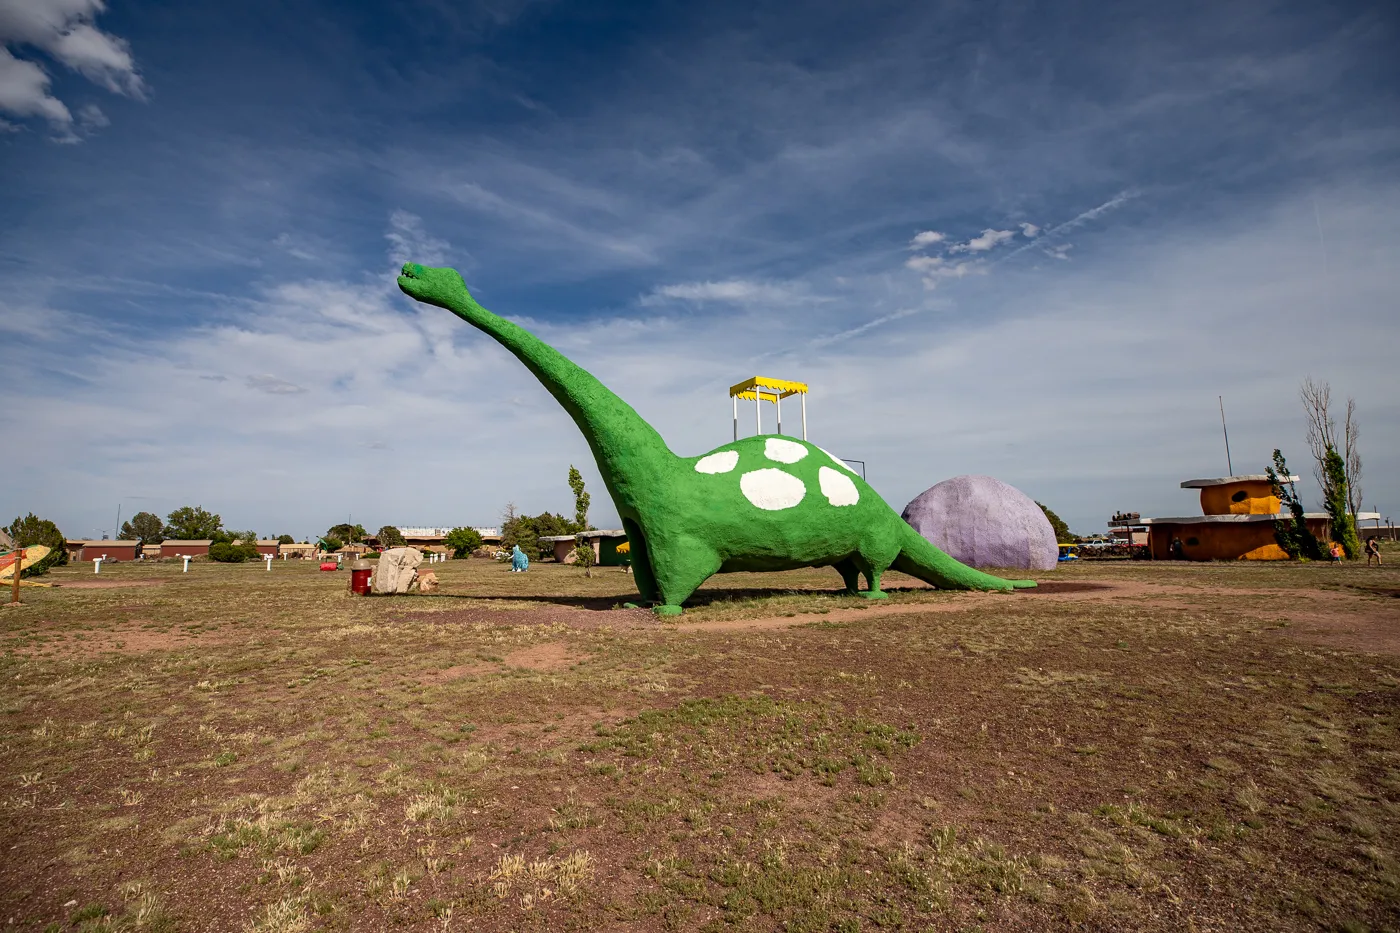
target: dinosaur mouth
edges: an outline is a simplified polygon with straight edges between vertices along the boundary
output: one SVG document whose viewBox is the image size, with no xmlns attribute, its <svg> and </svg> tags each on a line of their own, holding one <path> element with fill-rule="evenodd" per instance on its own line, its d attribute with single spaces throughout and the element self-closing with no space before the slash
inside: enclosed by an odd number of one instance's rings
<svg viewBox="0 0 1400 933">
<path fill-rule="evenodd" d="M 409 262 L 404 264 L 397 280 L 400 289 L 410 294 L 413 294 L 409 290 L 415 283 L 423 281 L 422 276 L 424 270 L 422 266 L 418 264 Z"/>
</svg>

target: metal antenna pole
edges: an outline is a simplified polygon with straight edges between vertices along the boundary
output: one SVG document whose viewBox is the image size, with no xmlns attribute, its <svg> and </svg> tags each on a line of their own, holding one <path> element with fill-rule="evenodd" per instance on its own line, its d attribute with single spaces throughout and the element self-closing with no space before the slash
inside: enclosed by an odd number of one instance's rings
<svg viewBox="0 0 1400 933">
<path fill-rule="evenodd" d="M 1232 462 L 1230 456 L 1228 437 L 1228 433 L 1223 406 L 1223 396 L 1218 396 L 1222 421 L 1222 430 L 1224 435 L 1225 447 L 1227 455 L 1227 463 L 1228 475 L 1233 476 Z"/>
</svg>

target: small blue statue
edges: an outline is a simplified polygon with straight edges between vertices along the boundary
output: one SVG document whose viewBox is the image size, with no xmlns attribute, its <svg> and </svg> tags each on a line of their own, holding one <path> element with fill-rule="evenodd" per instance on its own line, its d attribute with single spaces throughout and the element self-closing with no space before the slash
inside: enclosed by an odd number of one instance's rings
<svg viewBox="0 0 1400 933">
<path fill-rule="evenodd" d="M 529 562 L 528 558 L 518 545 L 514 545 L 511 560 L 512 567 L 511 568 L 512 572 L 525 572 L 528 568 Z"/>
</svg>

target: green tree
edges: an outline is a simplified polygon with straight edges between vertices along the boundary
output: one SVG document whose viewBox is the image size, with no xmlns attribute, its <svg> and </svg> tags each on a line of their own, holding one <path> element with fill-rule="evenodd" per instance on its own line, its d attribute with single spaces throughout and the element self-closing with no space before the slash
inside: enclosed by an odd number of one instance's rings
<svg viewBox="0 0 1400 933">
<path fill-rule="evenodd" d="M 580 532 L 589 530 L 588 517 L 588 512 L 591 500 L 590 494 L 585 491 L 585 484 L 580 472 L 571 464 L 568 475 L 568 483 L 573 493 L 575 500 L 575 530 Z"/>
<path fill-rule="evenodd" d="M 1353 516 L 1350 510 L 1346 462 L 1334 446 L 1327 445 L 1324 459 L 1324 473 L 1326 480 L 1324 487 L 1324 506 L 1330 517 L 1330 536 L 1333 541 L 1341 545 L 1347 559 L 1354 559 L 1360 554 L 1360 546 Z"/>
<path fill-rule="evenodd" d="M 322 549 L 328 552 L 332 552 L 337 551 L 346 545 L 340 538 L 328 535 L 318 540 Z"/>
<path fill-rule="evenodd" d="M 367 536 L 367 532 L 361 524 L 355 524 L 342 523 L 332 527 L 327 531 L 326 536 L 336 538 L 347 543 L 361 543 Z"/>
<path fill-rule="evenodd" d="M 291 544 L 295 543 L 295 539 L 293 536 L 286 534 L 282 534 L 277 537 L 278 544 Z"/>
<path fill-rule="evenodd" d="M 1078 539 L 1070 530 L 1067 524 L 1052 510 L 1041 503 L 1035 502 L 1041 508 L 1050 522 L 1056 538 L 1057 543 L 1076 543 Z"/>
<path fill-rule="evenodd" d="M 397 527 L 385 525 L 379 529 L 376 536 L 383 547 L 400 547 L 405 545 L 405 539 Z"/>
<path fill-rule="evenodd" d="M 1289 510 L 1291 518 L 1280 519 L 1274 523 L 1276 541 L 1290 558 L 1316 560 L 1323 556 L 1322 547 L 1306 524 L 1304 507 L 1298 496 L 1284 457 L 1279 449 L 1274 449 L 1272 457 L 1272 465 L 1265 470 L 1273 489 L 1273 493 Z"/>
<path fill-rule="evenodd" d="M 42 560 L 23 572 L 22 577 L 40 576 L 53 567 L 65 565 L 68 559 L 64 536 L 54 522 L 39 518 L 31 512 L 22 518 L 17 516 L 5 530 L 13 540 L 17 548 L 42 545 L 50 548 L 50 554 Z"/>
<path fill-rule="evenodd" d="M 200 506 L 177 508 L 169 514 L 163 537 L 180 540 L 212 540 L 222 527 L 222 520 L 219 515 L 208 512 Z"/>
<path fill-rule="evenodd" d="M 546 556 L 538 539 L 543 536 L 553 536 L 574 534 L 577 530 L 573 522 L 561 515 L 546 512 L 536 516 L 516 516 L 507 520 L 502 529 L 502 545 L 508 549 L 517 545 L 532 561 Z M 548 553 L 552 554 L 552 546 Z"/>
<path fill-rule="evenodd" d="M 444 546 L 450 549 L 455 557 L 460 558 L 468 556 L 483 544 L 481 536 L 474 528 L 466 527 L 458 527 L 452 529 L 444 539 Z"/>
<path fill-rule="evenodd" d="M 151 544 L 160 543 L 164 536 L 164 524 L 158 515 L 143 511 L 137 513 L 128 521 L 122 524 L 118 537 L 127 540 L 137 539 L 143 544 Z"/>
</svg>

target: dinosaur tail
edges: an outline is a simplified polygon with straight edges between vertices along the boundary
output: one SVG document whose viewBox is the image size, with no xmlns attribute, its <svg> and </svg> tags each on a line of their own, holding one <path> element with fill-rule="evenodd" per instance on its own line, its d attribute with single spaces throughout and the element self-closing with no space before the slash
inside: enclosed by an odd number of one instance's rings
<svg viewBox="0 0 1400 933">
<path fill-rule="evenodd" d="M 936 547 L 911 527 L 906 527 L 900 553 L 892 568 L 922 580 L 934 586 L 945 589 L 1009 591 L 1013 589 L 1036 587 L 1034 580 L 1010 580 L 982 572 L 961 563 Z"/>
</svg>

